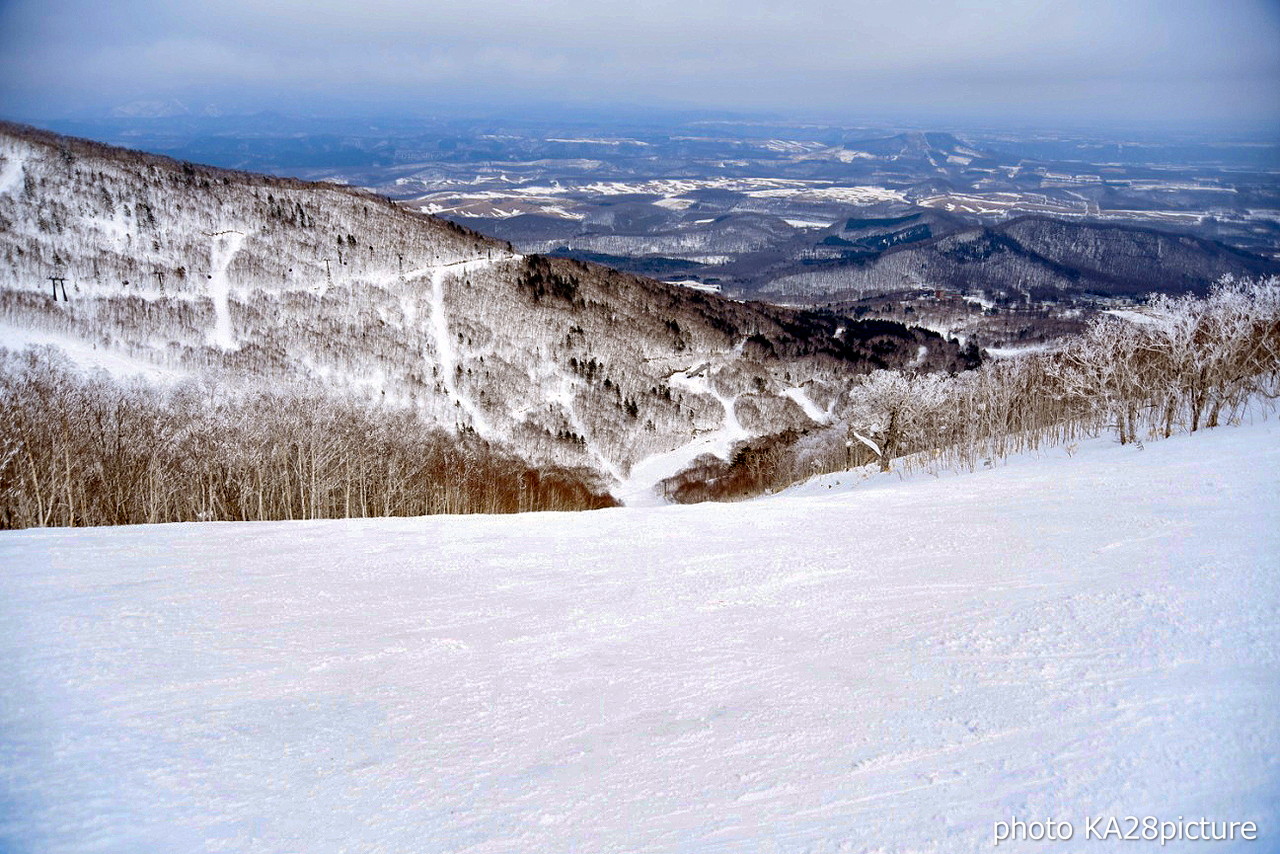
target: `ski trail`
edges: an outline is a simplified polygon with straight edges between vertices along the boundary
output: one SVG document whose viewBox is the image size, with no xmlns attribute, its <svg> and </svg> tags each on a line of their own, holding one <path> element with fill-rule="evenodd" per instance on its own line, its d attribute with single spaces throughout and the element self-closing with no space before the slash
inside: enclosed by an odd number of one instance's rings
<svg viewBox="0 0 1280 854">
<path fill-rule="evenodd" d="M 623 475 L 616 465 L 602 452 L 590 436 L 590 432 L 577 413 L 574 405 L 576 398 L 577 389 L 581 381 L 560 373 L 561 386 L 559 391 L 549 396 L 549 400 L 561 407 L 575 432 L 586 440 L 586 448 L 608 474 L 617 481 L 624 481 Z"/>
<path fill-rule="evenodd" d="M 802 387 L 793 387 L 784 390 L 783 394 L 798 405 L 809 419 L 819 424 L 828 424 L 831 420 L 830 413 L 819 408 L 808 396 Z"/>
<path fill-rule="evenodd" d="M 709 453 L 726 461 L 734 445 L 750 436 L 737 419 L 735 409 L 736 398 L 727 398 L 714 389 L 704 375 L 690 377 L 687 372 L 678 372 L 671 377 L 670 384 L 682 387 L 697 394 L 713 396 L 723 407 L 725 412 L 723 424 L 719 429 L 669 451 L 659 453 L 643 459 L 632 465 L 628 477 L 615 487 L 613 494 L 624 506 L 656 506 L 667 502 L 654 491 L 657 484 L 685 469 L 698 457 Z"/>
<path fill-rule="evenodd" d="M 246 235 L 238 231 L 227 230 L 211 234 L 211 269 L 209 281 L 210 294 L 214 302 L 215 316 L 215 324 L 211 334 L 211 343 L 224 350 L 234 349 L 236 345 L 231 319 L 229 305 L 230 284 L 228 277 L 229 265 L 243 244 Z"/>
<path fill-rule="evenodd" d="M 483 437 L 488 438 L 493 433 L 486 418 L 470 398 L 463 394 L 456 383 L 455 375 L 458 365 L 458 355 L 450 335 L 447 311 L 444 300 L 444 287 L 446 278 L 451 274 L 468 272 L 508 261 L 518 260 L 523 256 L 503 254 L 498 257 L 466 260 L 413 271 L 410 275 L 429 272 L 431 281 L 431 314 L 429 327 L 433 338 L 443 385 L 451 400 L 468 415 L 473 429 Z"/>
</svg>

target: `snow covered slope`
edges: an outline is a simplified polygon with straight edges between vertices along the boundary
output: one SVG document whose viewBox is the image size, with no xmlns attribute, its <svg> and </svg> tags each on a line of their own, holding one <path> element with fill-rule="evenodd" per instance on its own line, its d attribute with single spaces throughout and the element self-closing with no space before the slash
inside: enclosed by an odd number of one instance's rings
<svg viewBox="0 0 1280 854">
<path fill-rule="evenodd" d="M 957 345 L 928 332 L 730 300 L 574 262 L 519 256 L 508 246 L 433 217 L 412 213 L 365 191 L 198 166 L 0 122 L 0 347 L 13 349 L 31 340 L 56 340 L 82 364 L 182 377 L 216 374 L 232 390 L 254 383 L 290 384 L 415 413 L 446 432 L 471 432 L 538 467 L 562 466 L 593 471 L 606 483 L 651 497 L 653 483 L 640 483 L 630 469 L 656 457 L 667 461 L 704 435 L 722 430 L 753 437 L 813 426 L 809 416 L 784 390 L 804 383 L 824 409 L 840 396 L 855 374 L 908 364 L 923 347 L 931 369 L 955 370 L 968 366 Z M 672 381 L 697 367 L 706 382 L 682 386 Z M 66 279 L 57 299 L 49 277 Z M 735 413 L 725 413 L 723 398 L 738 401 Z"/>
<path fill-rule="evenodd" d="M 736 505 L 614 509 L 585 514 L 19 531 L 0 534 L 0 810 L 0 849 L 48 852 L 490 852 L 989 851 L 997 820 L 1054 818 L 1076 823 L 1077 842 L 1000 847 L 1010 851 L 1157 850 L 1153 845 L 1081 843 L 1086 817 L 1135 815 L 1257 821 L 1261 842 L 1171 844 L 1160 851 L 1276 851 L 1280 760 L 1280 426 L 1273 422 L 1122 448 L 1101 443 L 970 475 L 903 482 L 888 477 L 819 497 L 777 496 Z"/>
</svg>

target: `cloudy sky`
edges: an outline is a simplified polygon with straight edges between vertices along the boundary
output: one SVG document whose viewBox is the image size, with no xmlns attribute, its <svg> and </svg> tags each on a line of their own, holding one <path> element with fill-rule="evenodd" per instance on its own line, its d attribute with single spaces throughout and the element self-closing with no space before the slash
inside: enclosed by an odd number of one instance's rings
<svg viewBox="0 0 1280 854">
<path fill-rule="evenodd" d="M 617 105 L 763 110 L 826 116 L 945 116 L 981 119 L 1250 124 L 1280 121 L 1280 0 L 912 0 L 903 3 L 862 0 L 458 0 L 446 3 L 429 0 L 221 0 L 0 0 L 0 115 L 31 120 L 107 110 L 140 99 L 178 98 L 196 107 L 211 103 L 230 109 L 429 111 L 445 107 L 525 103 L 588 106 Z"/>
</svg>

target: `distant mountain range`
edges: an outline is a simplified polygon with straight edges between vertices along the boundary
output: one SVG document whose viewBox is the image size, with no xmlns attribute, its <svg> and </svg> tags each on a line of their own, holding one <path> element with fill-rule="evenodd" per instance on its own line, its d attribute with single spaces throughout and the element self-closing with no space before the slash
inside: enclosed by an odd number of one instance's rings
<svg viewBox="0 0 1280 854">
<path fill-rule="evenodd" d="M 670 281 L 695 281 L 731 296 L 816 304 L 910 286 L 923 268 L 940 274 L 923 286 L 948 289 L 982 279 L 984 291 L 1016 278 L 1008 252 L 955 269 L 947 262 L 914 265 L 889 253 L 983 227 L 998 232 L 1011 221 L 1029 216 L 1103 228 L 1134 228 L 1158 231 L 1189 265 L 1166 264 L 1187 287 L 1199 288 L 1223 273 L 1275 269 L 1230 248 L 1280 262 L 1280 147 L 1267 135 L 1212 133 L 1061 132 L 1050 129 L 915 129 L 787 122 L 775 116 L 450 116 L 366 119 L 266 114 L 211 116 L 199 102 L 137 102 L 110 118 L 57 125 L 65 132 L 220 166 L 339 182 L 373 189 L 413 211 L 437 215 L 513 244 L 519 253 L 560 254 Z M 1099 249 L 1092 258 L 1074 258 L 1051 247 L 1016 242 L 1038 258 L 1023 258 L 1031 286 L 1073 311 L 1088 304 L 1091 294 L 1138 295 L 1167 288 L 1164 269 L 1147 276 L 1138 267 L 1118 272 L 1150 249 L 1128 232 L 1116 232 L 1102 241 L 1120 252 L 1113 262 Z M 869 277 L 837 269 L 874 266 Z M 1172 246 L 1182 235 L 1209 242 Z M 891 221 L 913 216 L 915 221 L 898 228 Z"/>
</svg>

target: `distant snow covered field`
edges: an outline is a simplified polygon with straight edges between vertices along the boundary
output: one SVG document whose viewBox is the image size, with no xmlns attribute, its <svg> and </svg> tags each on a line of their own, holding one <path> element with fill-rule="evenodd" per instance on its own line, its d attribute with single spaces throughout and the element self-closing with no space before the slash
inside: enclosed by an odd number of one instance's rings
<svg viewBox="0 0 1280 854">
<path fill-rule="evenodd" d="M 285 523 L 203 524 L 0 533 L 0 850 L 19 852 L 660 852 L 1277 851 L 1280 830 L 1280 426 L 1273 420 L 1135 447 L 1095 440 L 1070 455 L 1061 447 L 970 474 L 823 478 L 784 494 L 739 504 L 615 509 L 600 512 Z M 1256 821 L 1259 841 L 1146 843 L 1084 841 L 1086 820 L 1099 816 Z M 995 821 L 1049 819 L 1074 823 L 1074 841 L 992 845 Z"/>
</svg>

